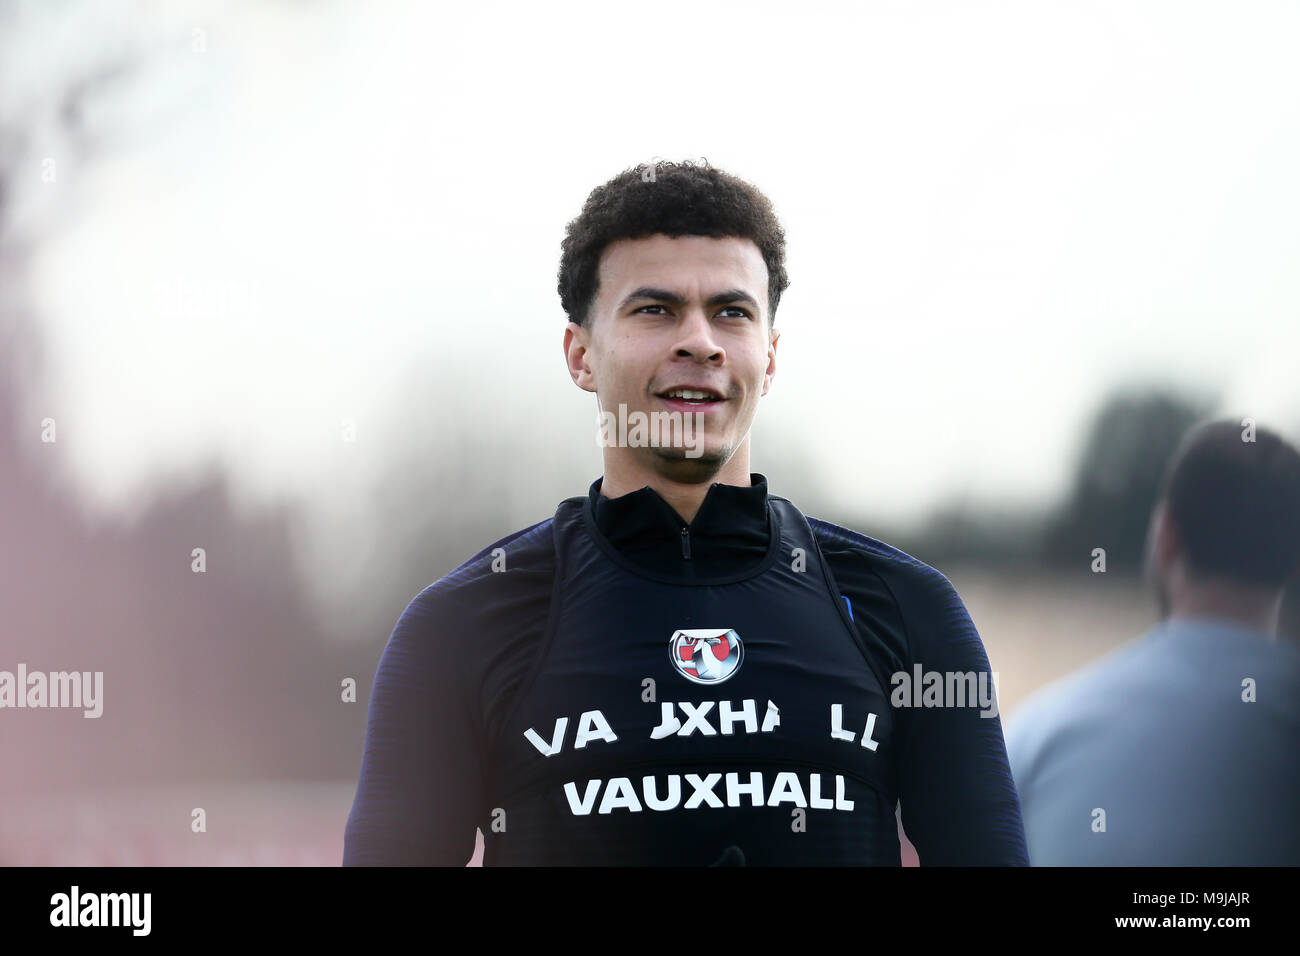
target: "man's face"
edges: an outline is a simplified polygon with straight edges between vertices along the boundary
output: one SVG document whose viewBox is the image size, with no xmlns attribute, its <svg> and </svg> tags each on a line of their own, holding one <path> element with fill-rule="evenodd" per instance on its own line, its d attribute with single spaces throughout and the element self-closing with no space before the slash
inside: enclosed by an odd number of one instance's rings
<svg viewBox="0 0 1300 956">
<path fill-rule="evenodd" d="M 611 243 L 602 254 L 597 295 L 584 328 L 570 322 L 564 339 L 572 377 L 579 386 L 597 394 L 601 411 L 618 417 L 621 404 L 628 413 L 677 412 L 680 419 L 698 412 L 703 431 L 695 433 L 688 447 L 629 447 L 615 453 L 637 455 L 648 466 L 679 481 L 704 481 L 718 472 L 747 439 L 760 397 L 767 392 L 774 372 L 778 333 L 768 333 L 767 268 L 756 245 L 748 239 L 658 235 Z M 715 394 L 718 399 L 700 403 L 667 397 L 665 391 L 691 385 Z"/>
</svg>

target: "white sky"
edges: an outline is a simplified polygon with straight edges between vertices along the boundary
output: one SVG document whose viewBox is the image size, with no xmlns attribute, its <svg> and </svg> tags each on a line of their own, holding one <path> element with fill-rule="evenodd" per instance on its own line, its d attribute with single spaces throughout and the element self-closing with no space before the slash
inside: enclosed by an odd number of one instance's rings
<svg viewBox="0 0 1300 956">
<path fill-rule="evenodd" d="M 13 237 L 35 237 L 30 280 L 49 360 L 33 413 L 61 418 L 75 481 L 98 506 L 125 507 L 145 490 L 222 456 L 246 500 L 297 496 L 360 522 L 393 455 L 438 454 L 442 431 L 468 421 L 491 449 L 521 441 L 524 473 L 565 455 L 578 479 L 511 500 L 520 525 L 538 520 L 600 473 L 592 397 L 571 384 L 560 353 L 564 319 L 554 287 L 560 238 L 591 188 L 628 166 L 654 158 L 707 158 L 769 194 L 788 232 L 791 286 L 780 307 L 780 368 L 755 430 L 754 470 L 779 473 L 772 460 L 796 447 L 835 505 L 906 520 L 954 495 L 1038 504 L 1063 491 L 1086 418 L 1113 386 L 1140 377 L 1222 391 L 1227 406 L 1293 434 L 1300 423 L 1300 5 L 1289 3 L 692 3 L 650 4 L 160 4 L 90 4 L 65 17 L 33 3 L 7 18 L 0 106 L 8 123 L 36 107 L 64 74 L 83 75 L 124 45 L 149 54 L 148 67 L 87 102 L 92 127 L 114 134 L 88 162 L 47 122 L 37 128 L 12 182 Z M 413 381 L 443 401 L 395 411 L 395 397 Z M 358 445 L 340 447 L 340 419 L 358 420 Z M 41 183 L 41 159 L 56 158 L 58 182 Z"/>
</svg>

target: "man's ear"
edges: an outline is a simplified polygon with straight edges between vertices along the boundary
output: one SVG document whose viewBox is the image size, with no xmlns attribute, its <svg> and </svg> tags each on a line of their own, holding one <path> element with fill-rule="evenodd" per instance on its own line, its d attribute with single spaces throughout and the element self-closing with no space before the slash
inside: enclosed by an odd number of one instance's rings
<svg viewBox="0 0 1300 956">
<path fill-rule="evenodd" d="M 770 387 L 772 379 L 775 376 L 776 368 L 777 345 L 781 332 L 774 329 L 770 334 L 768 354 L 769 362 L 766 370 L 764 383 L 761 395 L 766 395 Z"/>
<path fill-rule="evenodd" d="M 1167 502 L 1161 499 L 1157 504 L 1153 512 L 1147 545 L 1147 559 L 1153 571 L 1166 571 L 1176 559 L 1181 546 L 1177 528 L 1169 514 Z"/>
<path fill-rule="evenodd" d="M 587 329 L 573 322 L 569 322 L 566 327 L 563 342 L 567 365 L 572 379 L 581 388 L 590 392 L 595 392 L 595 378 L 587 362 L 587 357 L 590 346 L 590 337 Z"/>
</svg>

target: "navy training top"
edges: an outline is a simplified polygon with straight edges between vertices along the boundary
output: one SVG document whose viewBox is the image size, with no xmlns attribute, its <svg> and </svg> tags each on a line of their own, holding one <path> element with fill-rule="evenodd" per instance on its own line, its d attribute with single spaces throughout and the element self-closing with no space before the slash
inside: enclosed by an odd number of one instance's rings
<svg viewBox="0 0 1300 956">
<path fill-rule="evenodd" d="M 956 591 L 940 572 L 876 540 L 802 514 L 788 500 L 768 493 L 765 476 L 752 473 L 750 487 L 714 483 L 689 525 L 650 486 L 614 499 L 602 496 L 598 478 L 585 496 L 562 501 L 554 517 L 497 541 L 412 599 L 384 649 L 373 688 L 360 778 L 345 837 L 344 865 L 464 865 L 473 853 L 476 827 L 485 835 L 484 865 L 710 865 L 899 865 L 895 806 L 922 864 L 1027 865 L 1021 810 L 995 708 L 920 694 L 923 674 L 992 676 L 982 643 Z"/>
</svg>

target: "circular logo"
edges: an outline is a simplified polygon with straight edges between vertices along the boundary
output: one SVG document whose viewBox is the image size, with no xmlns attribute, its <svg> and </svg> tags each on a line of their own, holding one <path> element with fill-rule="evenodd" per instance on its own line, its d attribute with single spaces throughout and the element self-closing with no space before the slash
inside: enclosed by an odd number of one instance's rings
<svg viewBox="0 0 1300 956">
<path fill-rule="evenodd" d="M 735 629 L 685 629 L 676 631 L 670 640 L 670 657 L 676 670 L 688 680 L 701 684 L 716 684 L 724 682 L 737 672 L 743 660 L 743 646 Z"/>
</svg>

